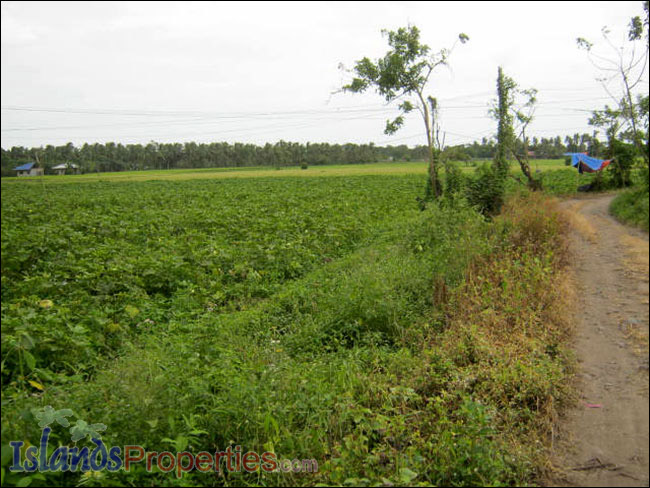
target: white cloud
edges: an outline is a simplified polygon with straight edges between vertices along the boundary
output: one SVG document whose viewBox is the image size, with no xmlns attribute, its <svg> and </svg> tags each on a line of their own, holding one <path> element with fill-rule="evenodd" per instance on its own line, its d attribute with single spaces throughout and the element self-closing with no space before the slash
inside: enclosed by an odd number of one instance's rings
<svg viewBox="0 0 650 488">
<path fill-rule="evenodd" d="M 28 25 L 20 21 L 12 16 L 8 8 L 7 9 L 3 2 L 0 25 L 1 23 L 1 32 L 0 36 L 2 45 L 17 45 L 24 44 L 36 41 L 38 37 L 32 28 Z"/>
<path fill-rule="evenodd" d="M 574 42 L 578 35 L 598 39 L 603 23 L 624 32 L 630 17 L 641 13 L 641 1 L 627 2 L 490 2 L 340 2 L 307 3 L 149 2 L 50 2 L 2 3 L 2 105 L 63 108 L 239 112 L 321 110 L 333 107 L 382 107 L 382 99 L 375 95 L 330 94 L 341 85 L 340 61 L 350 66 L 363 56 L 378 57 L 387 49 L 379 30 L 413 23 L 421 29 L 422 39 L 434 49 L 451 45 L 461 31 L 472 39 L 453 53 L 450 71 L 439 71 L 432 80 L 431 91 L 441 99 L 445 127 L 450 133 L 449 142 L 466 142 L 490 133 L 495 125 L 485 114 L 493 92 L 498 64 L 523 85 L 540 89 L 540 102 L 565 102 L 541 106 L 532 129 L 544 134 L 590 131 L 586 116 L 563 109 L 599 107 L 603 91 L 595 80 L 596 72 Z M 62 114 L 2 110 L 2 146 L 105 140 L 137 141 L 144 136 L 169 141 L 225 139 L 231 141 L 301 140 L 341 142 L 386 141 L 381 129 L 387 114 L 372 112 L 338 121 L 316 114 L 272 119 L 179 121 L 163 124 L 151 117 Z M 413 116 L 394 140 L 421 133 L 420 122 Z M 61 130 L 16 131 L 16 129 L 60 126 Z"/>
</svg>

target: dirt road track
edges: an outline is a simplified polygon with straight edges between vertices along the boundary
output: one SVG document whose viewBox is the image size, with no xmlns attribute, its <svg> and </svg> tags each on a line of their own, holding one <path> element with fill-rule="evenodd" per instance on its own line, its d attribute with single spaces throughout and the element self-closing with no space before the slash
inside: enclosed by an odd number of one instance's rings
<svg viewBox="0 0 650 488">
<path fill-rule="evenodd" d="M 608 207 L 615 195 L 599 195 L 564 201 L 561 205 L 572 215 L 573 227 L 571 238 L 577 291 L 575 349 L 578 361 L 578 402 L 560 422 L 553 462 L 558 472 L 553 484 L 575 486 L 648 486 L 649 419 L 648 390 L 648 235 L 620 224 L 608 214 Z"/>
</svg>

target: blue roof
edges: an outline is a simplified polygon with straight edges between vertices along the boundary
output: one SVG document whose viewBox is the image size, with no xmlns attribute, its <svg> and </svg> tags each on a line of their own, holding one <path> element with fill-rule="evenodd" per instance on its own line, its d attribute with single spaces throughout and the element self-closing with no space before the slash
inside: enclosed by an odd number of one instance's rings
<svg viewBox="0 0 650 488">
<path fill-rule="evenodd" d="M 32 169 L 35 165 L 34 161 L 30 163 L 27 163 L 20 166 L 14 168 L 14 170 L 21 171 L 28 171 Z"/>
</svg>

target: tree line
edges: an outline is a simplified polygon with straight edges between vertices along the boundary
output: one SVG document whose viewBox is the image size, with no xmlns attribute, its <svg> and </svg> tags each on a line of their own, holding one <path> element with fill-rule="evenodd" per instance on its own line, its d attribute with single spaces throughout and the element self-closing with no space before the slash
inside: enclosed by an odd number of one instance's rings
<svg viewBox="0 0 650 488">
<path fill-rule="evenodd" d="M 76 147 L 71 142 L 64 145 L 26 148 L 21 146 L 1 150 L 1 160 L 2 176 L 15 176 L 13 168 L 28 162 L 38 162 L 48 173 L 53 166 L 70 163 L 77 165 L 82 173 L 157 169 L 218 168 L 256 166 L 280 167 L 302 165 L 359 164 L 386 161 L 422 161 L 427 159 L 428 148 L 423 145 L 409 147 L 405 144 L 397 145 L 377 146 L 373 144 L 356 144 L 302 143 L 281 141 L 262 145 L 220 142 L 216 143 L 172 143 L 124 144 L 111 142 L 88 144 Z M 574 134 L 573 136 L 546 138 L 533 138 L 529 148 L 536 158 L 551 159 L 561 158 L 564 152 L 589 152 L 593 155 L 599 156 L 602 146 L 597 138 L 588 134 Z M 444 148 L 449 160 L 468 162 L 479 159 L 493 159 L 497 145 L 493 138 L 484 137 L 481 141 Z"/>
<path fill-rule="evenodd" d="M 606 148 L 602 141 L 598 140 L 597 133 L 590 134 L 587 133 L 568 135 L 563 138 L 559 136 L 551 137 L 532 137 L 528 142 L 527 148 L 532 159 L 561 159 L 566 152 L 586 152 L 595 157 L 603 156 Z M 484 138 L 480 141 L 475 141 L 469 144 L 446 148 L 446 152 L 450 153 L 450 159 L 456 160 L 475 159 L 494 159 L 497 151 L 497 138 Z"/>
</svg>

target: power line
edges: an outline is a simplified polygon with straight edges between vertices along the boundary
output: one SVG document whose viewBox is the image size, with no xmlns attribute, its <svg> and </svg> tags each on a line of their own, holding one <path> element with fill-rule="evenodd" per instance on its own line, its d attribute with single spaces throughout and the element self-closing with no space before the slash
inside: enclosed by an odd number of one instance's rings
<svg viewBox="0 0 650 488">
<path fill-rule="evenodd" d="M 205 111 L 166 111 L 144 110 L 114 109 L 90 109 L 68 108 L 56 108 L 13 106 L 4 106 L 0 108 L 7 111 L 14 111 L 92 115 L 133 116 L 158 117 L 163 116 L 170 117 L 177 116 L 208 117 L 216 119 L 235 119 L 261 117 L 276 116 L 309 115 L 384 112 L 395 108 L 386 105 L 382 107 L 372 106 L 364 106 L 344 108 L 338 108 L 326 110 L 320 109 L 308 109 L 288 111 L 240 112 L 229 113 Z M 538 102 L 538 106 L 552 104 L 576 102 L 606 100 L 610 97 L 587 98 L 543 101 Z M 457 105 L 441 106 L 441 110 L 448 110 L 472 108 L 485 108 L 485 104 L 469 104 L 465 105 Z"/>
<path fill-rule="evenodd" d="M 36 112 L 75 115 L 108 115 L 116 117 L 164 117 L 168 120 L 129 122 L 120 122 L 111 124 L 31 127 L 16 127 L 0 129 L 4 133 L 50 131 L 55 130 L 113 128 L 126 128 L 145 129 L 150 127 L 171 126 L 183 128 L 228 124 L 238 121 L 247 123 L 242 127 L 216 128 L 207 132 L 174 133 L 162 135 L 146 134 L 147 138 L 190 135 L 194 136 L 212 134 L 216 135 L 237 133 L 248 135 L 253 131 L 254 135 L 296 128 L 307 128 L 326 125 L 327 121 L 344 122 L 350 120 L 377 120 L 397 112 L 394 105 L 384 104 L 380 107 L 374 104 L 332 108 L 316 108 L 281 111 L 235 112 L 160 110 L 63 108 L 55 108 L 24 106 L 4 106 L 0 108 L 5 111 Z M 585 112 L 593 112 L 588 109 L 569 107 L 556 107 L 566 113 L 538 113 L 534 118 L 561 117 L 583 117 Z M 487 100 L 485 103 L 473 103 L 442 105 L 440 110 L 455 112 L 489 108 Z M 598 97 L 540 101 L 536 104 L 539 107 L 578 102 L 591 102 L 611 99 L 603 96 Z M 443 102 L 450 101 L 467 100 L 492 93 L 488 91 L 483 91 L 439 100 Z M 259 121 L 268 122 L 281 121 L 292 122 L 287 124 L 258 127 L 251 127 L 249 121 Z M 456 117 L 443 117 L 448 120 L 483 119 L 488 117 L 484 115 L 467 115 Z M 422 135 L 418 134 L 397 139 L 388 139 L 382 142 L 390 143 L 413 139 Z M 568 90 L 553 88 L 542 91 L 585 92 L 578 89 Z M 470 138 L 474 136 L 447 132 L 447 134 Z M 475 135 L 494 131 L 490 128 Z M 60 139 L 76 137 L 65 135 Z"/>
<path fill-rule="evenodd" d="M 224 134 L 238 133 L 251 137 L 280 131 L 290 129 L 315 128 L 323 125 L 322 122 L 313 123 L 298 122 L 294 121 L 290 124 L 287 124 L 258 127 L 251 127 L 247 126 L 243 128 L 217 129 L 205 132 L 198 132 L 194 131 L 181 133 L 175 132 L 171 134 L 146 134 L 147 138 L 155 138 L 166 137 L 171 135 L 179 137 L 190 136 L 212 135 L 218 137 Z M 382 118 L 366 116 L 355 116 L 342 119 L 329 120 L 329 123 L 338 123 L 356 120 L 381 120 Z M 79 136 L 66 135 L 65 138 L 74 138 Z"/>
<path fill-rule="evenodd" d="M 252 115 L 248 117 L 240 116 L 219 117 L 202 116 L 183 119 L 148 122 L 123 122 L 111 124 L 63 126 L 28 127 L 19 127 L 0 129 L 1 132 L 23 132 L 78 129 L 88 129 L 122 127 L 126 128 L 131 127 L 175 126 L 198 125 L 210 125 L 244 119 L 269 121 L 274 120 L 284 120 L 294 118 L 294 116 L 281 116 L 279 112 L 270 116 Z M 309 121 L 334 119 L 343 120 L 338 117 L 353 114 L 382 114 L 387 115 L 395 113 L 394 109 L 372 109 L 370 110 L 353 110 L 334 112 L 323 112 L 308 114 L 302 114 L 298 119 L 302 118 Z M 474 116 L 466 115 L 459 117 L 444 117 L 448 120 L 471 119 L 481 119 L 487 116 L 481 115 Z M 473 106 L 459 106 L 443 107 L 443 110 L 450 109 L 450 110 L 472 108 L 488 108 L 482 104 Z M 591 112 L 591 110 L 575 108 L 561 108 L 561 110 L 584 112 Z M 535 117 L 562 116 L 569 116 L 569 114 L 543 114 Z M 570 114 L 574 116 L 578 114 Z"/>
<path fill-rule="evenodd" d="M 203 117 L 193 117 L 195 118 L 152 122 L 121 123 L 109 124 L 92 125 L 74 126 L 58 126 L 36 127 L 26 127 L 6 129 L 2 129 L 2 132 L 10 132 L 48 130 L 81 129 L 116 127 L 145 127 L 171 125 L 198 125 L 224 123 L 230 122 L 235 120 L 224 120 L 219 118 Z M 345 120 L 345 118 L 341 118 L 334 114 L 318 115 L 314 117 L 308 117 L 304 119 L 310 121 L 317 120 Z M 285 117 L 276 116 L 272 117 L 251 117 L 251 119 L 264 121 L 283 120 L 291 119 L 291 117 Z M 369 116 L 374 113 L 379 114 L 384 113 L 379 111 L 368 112 Z M 339 115 L 349 115 L 354 112 L 342 113 Z M 384 112 L 387 113 L 392 112 L 392 110 Z M 365 112 L 357 112 L 361 114 Z"/>
<path fill-rule="evenodd" d="M 349 113 L 364 112 L 378 112 L 389 110 L 385 107 L 359 108 L 339 108 L 327 110 L 317 109 L 312 109 L 288 111 L 241 112 L 228 113 L 207 111 L 166 111 L 144 110 L 114 109 L 89 109 L 67 108 L 26 107 L 16 106 L 4 106 L 0 109 L 8 111 L 16 111 L 92 115 L 143 116 L 151 117 L 166 116 L 188 116 L 222 118 L 226 119 L 233 118 L 240 118 L 285 115 Z"/>
</svg>

